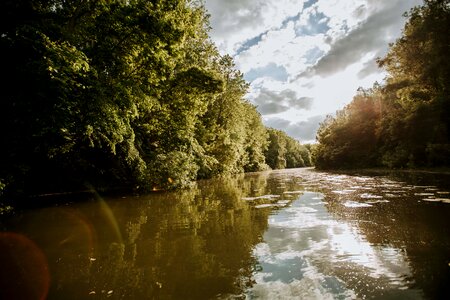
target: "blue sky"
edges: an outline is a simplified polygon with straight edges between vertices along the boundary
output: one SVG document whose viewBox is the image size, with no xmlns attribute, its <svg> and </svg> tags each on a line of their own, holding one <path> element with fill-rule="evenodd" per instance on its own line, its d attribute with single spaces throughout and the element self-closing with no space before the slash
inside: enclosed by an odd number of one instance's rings
<svg viewBox="0 0 450 300">
<path fill-rule="evenodd" d="M 257 106 L 265 125 L 283 130 L 293 137 L 303 142 L 313 142 L 319 124 L 328 114 L 332 114 L 350 102 L 358 87 L 370 87 L 375 81 L 382 82 L 386 74 L 376 66 L 375 59 L 384 56 L 388 49 L 388 44 L 400 37 L 405 20 L 402 14 L 423 1 L 417 0 L 238 0 L 205 0 L 206 7 L 211 15 L 211 36 L 222 54 L 229 54 L 233 56 L 237 66 L 244 74 L 245 79 L 250 83 L 250 90 L 246 97 Z"/>
</svg>

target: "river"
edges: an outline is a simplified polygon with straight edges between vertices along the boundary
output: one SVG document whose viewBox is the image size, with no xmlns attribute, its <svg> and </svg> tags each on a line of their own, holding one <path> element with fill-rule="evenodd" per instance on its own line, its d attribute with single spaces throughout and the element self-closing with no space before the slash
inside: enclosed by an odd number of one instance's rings
<svg viewBox="0 0 450 300">
<path fill-rule="evenodd" d="M 246 174 L 228 178 L 200 181 L 194 189 L 138 196 L 126 195 L 104 198 L 95 194 L 85 195 L 80 199 L 69 198 L 57 200 L 61 204 L 20 211 L 0 218 L 0 299 L 372 299 L 450 299 L 450 175 L 415 172 L 380 172 L 326 173 L 307 168 Z"/>
</svg>

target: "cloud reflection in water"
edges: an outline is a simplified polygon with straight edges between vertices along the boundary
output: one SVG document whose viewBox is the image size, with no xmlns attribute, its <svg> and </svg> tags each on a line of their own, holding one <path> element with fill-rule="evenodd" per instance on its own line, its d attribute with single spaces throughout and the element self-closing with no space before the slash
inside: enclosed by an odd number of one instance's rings
<svg viewBox="0 0 450 300">
<path fill-rule="evenodd" d="M 393 289 L 406 289 L 411 271 L 406 255 L 399 249 L 369 243 L 352 223 L 336 219 L 327 210 L 322 194 L 313 192 L 304 192 L 290 207 L 275 212 L 269 219 L 269 228 L 264 237 L 264 241 L 256 246 L 254 250 L 254 256 L 258 259 L 260 267 L 255 276 L 256 283 L 247 295 L 251 298 L 278 299 L 355 299 L 359 293 L 368 294 L 369 290 L 383 291 Z M 370 204 L 362 209 L 371 209 Z"/>
</svg>

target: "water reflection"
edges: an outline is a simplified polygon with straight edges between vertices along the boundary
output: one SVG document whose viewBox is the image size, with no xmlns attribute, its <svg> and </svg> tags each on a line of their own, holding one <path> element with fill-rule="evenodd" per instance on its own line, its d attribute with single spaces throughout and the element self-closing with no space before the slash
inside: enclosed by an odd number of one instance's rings
<svg viewBox="0 0 450 300">
<path fill-rule="evenodd" d="M 450 212 L 448 204 L 440 195 L 448 195 L 448 186 L 442 184 L 438 186 L 419 184 L 411 179 L 409 183 L 387 176 L 368 176 L 299 171 L 293 171 L 290 175 L 300 185 L 305 186 L 305 191 L 286 209 L 274 212 L 269 218 L 269 228 L 264 237 L 264 242 L 257 245 L 254 251 L 259 263 L 259 271 L 255 273 L 256 283 L 248 293 L 248 298 L 283 299 L 305 298 L 328 299 L 370 298 L 397 299 L 448 298 L 450 278 L 449 266 L 450 256 L 449 238 Z M 427 202 L 433 198 L 436 206 L 432 207 Z"/>
<path fill-rule="evenodd" d="M 304 299 L 403 298 L 411 299 L 448 298 L 450 273 L 450 212 L 448 180 L 414 174 L 411 178 L 402 174 L 336 174 L 316 172 L 309 168 L 259 173 L 199 182 L 196 189 L 171 193 L 162 193 L 139 197 L 127 196 L 104 199 L 95 195 L 84 201 L 19 213 L 1 221 L 2 238 L 13 234 L 30 241 L 41 258 L 37 264 L 28 250 L 15 259 L 31 262 L 22 266 L 31 272 L 20 274 L 13 283 L 4 271 L 0 271 L 0 284 L 19 290 L 26 286 L 37 295 L 47 295 L 51 299 L 209 299 L 213 298 Z M 3 253 L 13 246 L 0 240 L 2 262 L 11 259 Z M 49 276 L 37 280 L 28 278 L 44 267 Z M 0 299 L 10 296 L 0 290 Z"/>
<path fill-rule="evenodd" d="M 155 194 L 143 197 L 121 197 L 104 200 L 95 196 L 86 202 L 25 212 L 8 220 L 3 221 L 4 230 L 19 232 L 28 237 L 36 243 L 48 259 L 52 283 L 49 292 L 50 299 L 83 299 L 98 298 L 127 299 L 205 299 L 213 297 L 239 294 L 251 284 L 253 267 L 256 263 L 251 250 L 261 239 L 263 233 L 267 228 L 268 211 L 255 209 L 243 198 L 265 188 L 267 173 L 249 178 L 241 177 L 204 182 L 200 182 L 198 188 L 181 192 Z M 8 275 L 2 272 L 0 281 L 8 283 Z M 22 278 L 16 288 L 17 292 L 26 280 Z"/>
<path fill-rule="evenodd" d="M 291 207 L 274 215 L 269 218 L 269 228 L 264 237 L 265 242 L 257 245 L 255 252 L 262 270 L 257 275 L 256 284 L 250 292 L 250 298 L 285 299 L 302 298 L 339 299 L 356 298 L 357 296 L 368 295 L 375 297 L 385 296 L 395 290 L 395 296 L 414 298 L 421 295 L 420 291 L 412 289 L 400 293 L 401 290 L 408 288 L 408 280 L 411 276 L 410 267 L 404 253 L 395 248 L 379 247 L 373 245 L 366 240 L 357 229 L 349 224 L 337 221 L 328 211 L 323 201 L 322 194 L 307 192 L 297 199 Z"/>
</svg>

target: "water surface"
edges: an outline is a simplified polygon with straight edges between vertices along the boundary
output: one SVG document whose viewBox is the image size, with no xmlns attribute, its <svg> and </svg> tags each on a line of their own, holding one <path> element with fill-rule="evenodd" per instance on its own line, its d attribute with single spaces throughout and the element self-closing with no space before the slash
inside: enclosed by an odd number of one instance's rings
<svg viewBox="0 0 450 300">
<path fill-rule="evenodd" d="M 425 173 L 370 173 L 334 174 L 305 169 L 296 169 L 240 175 L 233 178 L 202 181 L 192 190 L 169 193 L 159 193 L 143 196 L 123 196 L 104 198 L 97 195 L 59 205 L 20 212 L 1 219 L 0 248 L 0 263 L 3 267 L 0 273 L 0 298 L 15 296 L 30 299 L 309 299 L 442 299 L 450 297 L 450 179 L 448 175 Z"/>
</svg>

